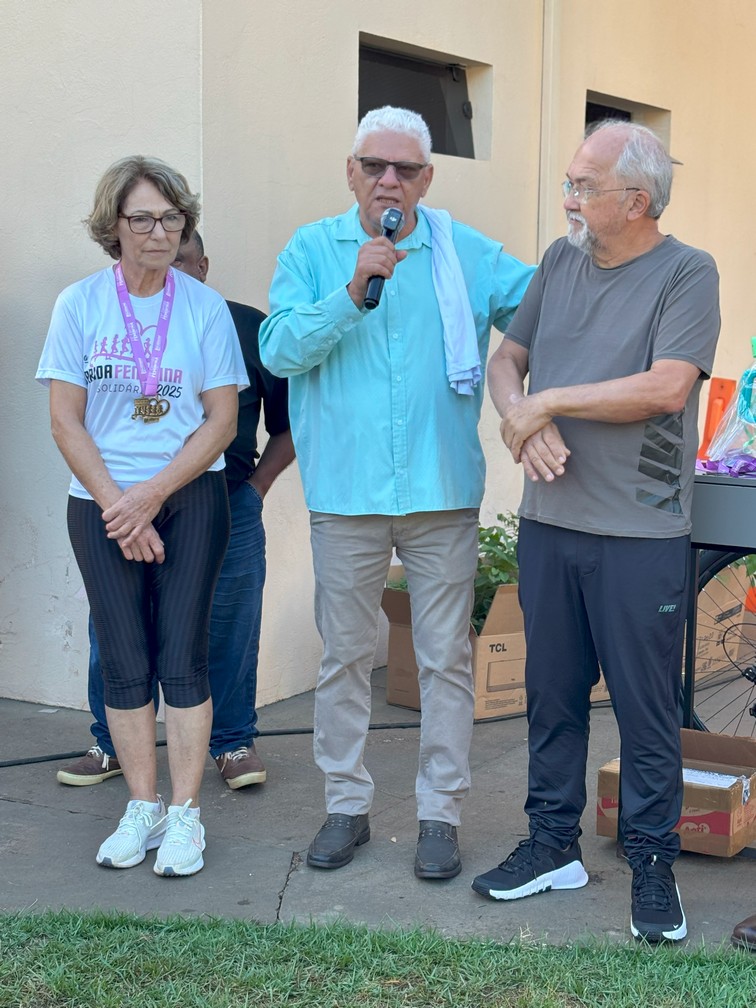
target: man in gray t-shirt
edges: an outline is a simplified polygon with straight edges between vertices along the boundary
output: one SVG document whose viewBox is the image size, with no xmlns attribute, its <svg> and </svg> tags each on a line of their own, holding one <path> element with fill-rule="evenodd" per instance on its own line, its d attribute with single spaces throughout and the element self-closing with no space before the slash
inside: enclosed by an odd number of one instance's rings
<svg viewBox="0 0 756 1008">
<path fill-rule="evenodd" d="M 500 866 L 474 879 L 473 889 L 495 899 L 513 899 L 549 890 L 580 888 L 588 882 L 578 841 L 584 807 L 590 690 L 602 668 L 611 695 L 621 737 L 621 826 L 627 858 L 633 870 L 631 924 L 633 936 L 651 941 L 683 939 L 688 930 L 671 866 L 679 852 L 678 821 L 683 800 L 677 700 L 681 673 L 698 403 L 701 381 L 710 375 L 719 328 L 718 277 L 712 257 L 659 232 L 658 219 L 670 199 L 671 159 L 652 132 L 634 124 L 611 121 L 598 124 L 577 151 L 563 183 L 569 235 L 550 246 L 489 368 L 489 388 L 502 420 L 502 438 L 526 475 L 519 535 L 520 591 L 527 642 L 526 679 L 530 753 L 527 810 L 531 833 Z"/>
</svg>

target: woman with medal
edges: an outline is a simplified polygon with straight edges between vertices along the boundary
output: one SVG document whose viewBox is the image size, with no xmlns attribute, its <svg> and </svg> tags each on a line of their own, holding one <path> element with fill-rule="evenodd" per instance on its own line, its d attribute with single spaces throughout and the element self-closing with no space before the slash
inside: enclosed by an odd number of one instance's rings
<svg viewBox="0 0 756 1008">
<path fill-rule="evenodd" d="M 236 332 L 224 299 L 216 292 L 171 266 L 182 240 L 190 236 L 198 222 L 199 204 L 183 176 L 158 159 L 133 156 L 114 163 L 100 180 L 87 224 L 91 236 L 116 263 L 63 290 L 55 306 L 36 378 L 49 386 L 53 437 L 72 472 L 68 506 L 68 532 L 87 593 L 101 655 L 108 722 L 131 797 L 116 831 L 101 844 L 95 860 L 106 867 L 127 868 L 142 862 L 147 851 L 158 847 L 154 871 L 163 876 L 191 875 L 203 868 L 204 828 L 200 821 L 199 795 L 212 717 L 207 669 L 208 621 L 214 588 L 228 539 L 229 515 L 222 453 L 235 435 L 238 393 L 248 383 Z M 172 793 L 167 806 L 157 791 L 153 679 L 158 678 L 164 694 L 168 759 Z"/>
</svg>

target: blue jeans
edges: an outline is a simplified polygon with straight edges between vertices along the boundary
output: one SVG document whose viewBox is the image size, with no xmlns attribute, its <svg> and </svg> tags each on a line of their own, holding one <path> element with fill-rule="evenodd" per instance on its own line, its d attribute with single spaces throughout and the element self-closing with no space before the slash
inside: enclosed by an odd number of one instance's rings
<svg viewBox="0 0 756 1008">
<path fill-rule="evenodd" d="M 257 668 L 264 582 L 266 573 L 265 534 L 262 519 L 262 501 L 256 490 L 245 480 L 229 497 L 231 520 L 230 540 L 213 599 L 209 636 L 209 678 L 213 707 L 213 719 L 209 751 L 213 757 L 248 744 L 258 735 L 256 705 Z M 104 752 L 113 757 L 115 752 L 106 719 L 103 680 L 99 662 L 99 650 L 91 619 L 89 625 L 90 653 L 88 680 L 89 707 L 95 719 L 90 730 Z M 156 683 L 154 700 L 157 711 L 158 697 Z"/>
</svg>

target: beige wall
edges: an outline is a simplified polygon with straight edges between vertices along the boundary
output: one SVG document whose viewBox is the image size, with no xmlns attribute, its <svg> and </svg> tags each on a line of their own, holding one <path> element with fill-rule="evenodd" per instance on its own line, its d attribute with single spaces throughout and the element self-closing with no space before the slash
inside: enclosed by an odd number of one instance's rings
<svg viewBox="0 0 756 1008">
<path fill-rule="evenodd" d="M 264 307 L 276 255 L 298 224 L 349 206 L 343 171 L 357 117 L 358 48 L 360 32 L 447 54 L 470 64 L 477 149 L 489 155 L 474 161 L 436 155 L 436 175 L 428 200 L 502 240 L 509 251 L 530 262 L 564 229 L 558 185 L 581 133 L 586 90 L 670 110 L 672 152 L 680 160 L 671 207 L 663 219 L 666 230 L 714 252 L 722 274 L 724 327 L 716 373 L 735 376 L 748 361 L 748 339 L 756 329 L 752 226 L 756 213 L 750 167 L 756 162 L 756 139 L 748 127 L 756 81 L 749 44 L 756 28 L 756 8 L 747 0 L 637 0 L 630 6 L 617 0 L 469 0 L 383 0 L 280 0 L 269 5 L 253 0 L 134 0 L 120 7 L 95 0 L 0 0 L 0 122 L 6 142 L 2 161 L 4 246 L 0 347 L 4 375 L 0 547 L 0 695 L 86 707 L 86 604 L 65 531 L 67 472 L 49 436 L 46 395 L 32 380 L 54 298 L 62 287 L 108 262 L 80 227 L 99 175 L 112 160 L 128 152 L 154 153 L 180 168 L 203 194 L 203 230 L 211 261 L 210 282 L 228 297 Z M 298 476 L 293 468 L 274 486 L 266 506 L 270 572 L 266 593 L 259 695 L 260 704 L 312 687 L 320 649 L 311 614 L 312 583 L 307 523 Z M 481 428 L 490 466 L 483 518 L 517 503 L 522 476 L 501 451 L 494 412 L 487 404 Z"/>
<path fill-rule="evenodd" d="M 0 695 L 86 708 L 86 604 L 66 533 L 65 512 L 69 474 L 50 437 L 46 393 L 33 379 L 54 299 L 64 286 L 106 265 L 109 260 L 86 236 L 80 220 L 89 212 L 96 179 L 112 161 L 126 153 L 155 153 L 182 169 L 195 187 L 201 184 L 202 148 L 201 93 L 201 4 L 164 0 L 160 8 L 179 25 L 180 46 L 157 48 L 167 35 L 149 22 L 154 5 L 139 3 L 122 5 L 83 0 L 63 4 L 50 0 L 2 0 L 0 7 L 0 122 L 4 139 L 2 161 L 2 212 L 3 246 L 0 347 L 3 374 L 2 477 L 0 481 Z M 139 56 L 138 41 L 148 50 Z"/>
<path fill-rule="evenodd" d="M 750 182 L 756 162 L 756 130 L 753 126 L 753 104 L 756 97 L 756 67 L 752 56 L 756 27 L 756 4 L 748 0 L 640 0 L 629 5 L 618 0 L 606 0 L 598 6 L 589 0 L 545 0 L 545 78 L 550 86 L 545 100 L 544 131 L 551 139 L 544 160 L 544 210 L 542 232 L 552 236 L 562 232 L 560 195 L 557 184 L 569 162 L 581 122 L 587 90 L 670 110 L 670 151 L 683 165 L 676 167 L 671 203 L 662 220 L 663 230 L 688 243 L 709 250 L 717 260 L 721 278 L 722 334 L 714 372 L 734 378 L 750 363 L 750 337 L 756 334 L 756 239 L 756 189 Z"/>
</svg>

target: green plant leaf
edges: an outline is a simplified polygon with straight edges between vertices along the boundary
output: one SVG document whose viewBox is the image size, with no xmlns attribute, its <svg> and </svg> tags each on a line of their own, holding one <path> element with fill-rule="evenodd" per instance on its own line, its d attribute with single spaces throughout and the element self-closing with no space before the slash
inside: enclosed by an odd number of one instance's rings
<svg viewBox="0 0 756 1008">
<path fill-rule="evenodd" d="M 500 524 L 489 526 L 479 526 L 478 538 L 479 550 L 479 558 L 474 584 L 474 601 L 471 622 L 476 633 L 480 633 L 499 585 L 516 584 L 520 575 L 517 559 L 517 542 L 519 526 L 519 517 L 510 511 L 504 514 L 496 514 Z M 406 578 L 387 581 L 387 586 L 393 589 L 408 591 Z"/>
</svg>

